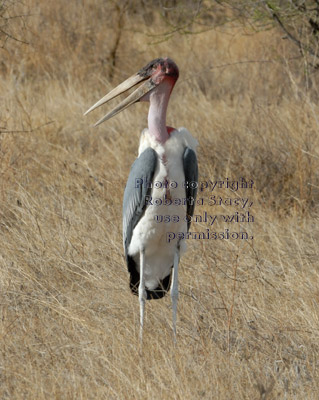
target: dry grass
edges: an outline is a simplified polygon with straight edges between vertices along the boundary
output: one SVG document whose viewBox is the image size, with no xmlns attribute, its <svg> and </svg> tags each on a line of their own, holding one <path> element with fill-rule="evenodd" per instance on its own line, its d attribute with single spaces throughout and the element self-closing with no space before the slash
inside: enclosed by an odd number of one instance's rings
<svg viewBox="0 0 319 400">
<path fill-rule="evenodd" d="M 228 24 L 218 30 L 190 36 L 176 34 L 169 40 L 150 46 L 158 38 L 149 35 L 164 32 L 167 28 L 157 14 L 143 8 L 140 14 L 134 13 L 134 5 L 125 12 L 114 3 L 95 0 L 84 2 L 49 2 L 29 0 L 26 36 L 30 46 L 8 41 L 1 63 L 0 96 L 0 177 L 0 288 L 1 321 L 0 394 L 1 399 L 278 399 L 316 399 L 319 395 L 318 357 L 319 281 L 318 226 L 319 170 L 318 115 L 316 75 L 305 81 L 300 65 L 290 60 L 294 49 L 274 31 L 253 33 Z M 116 84 L 153 58 L 162 55 L 172 56 L 180 67 L 181 77 L 172 96 L 168 118 L 170 125 L 187 127 L 199 140 L 200 181 L 244 177 L 255 181 L 254 191 L 240 190 L 238 195 L 252 199 L 255 222 L 241 226 L 255 236 L 253 240 L 193 240 L 188 242 L 188 252 L 181 262 L 177 348 L 172 343 L 170 299 L 147 303 L 143 357 L 138 352 L 138 301 L 129 292 L 121 242 L 121 204 L 126 178 L 137 151 L 139 133 L 146 124 L 147 104 L 138 104 L 95 130 L 90 125 L 105 109 L 88 118 L 82 118 L 83 111 Z M 230 207 L 197 206 L 196 213 L 222 214 L 237 210 Z M 192 231 L 202 232 L 208 227 L 206 223 L 193 223 Z M 221 189 L 215 194 L 234 197 L 229 191 Z M 225 230 L 227 224 L 219 223 L 215 230 Z M 230 229 L 239 231 L 239 224 L 233 224 Z M 244 60 L 264 62 L 237 63 Z"/>
</svg>

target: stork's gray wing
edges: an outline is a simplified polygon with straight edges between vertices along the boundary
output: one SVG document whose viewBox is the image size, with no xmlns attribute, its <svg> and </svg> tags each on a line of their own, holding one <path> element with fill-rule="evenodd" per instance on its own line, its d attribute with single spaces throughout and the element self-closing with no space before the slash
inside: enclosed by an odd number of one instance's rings
<svg viewBox="0 0 319 400">
<path fill-rule="evenodd" d="M 197 193 L 198 179 L 198 167 L 196 153 L 192 149 L 187 147 L 184 152 L 183 157 L 183 163 L 185 178 L 185 183 L 187 203 L 187 215 L 188 219 L 187 226 L 187 230 L 189 230 L 191 222 L 191 218 L 189 218 L 193 216 L 195 206 L 195 202 Z"/>
<path fill-rule="evenodd" d="M 133 230 L 145 212 L 146 204 L 145 197 L 151 194 L 151 186 L 157 163 L 157 153 L 151 148 L 147 148 L 135 161 L 132 166 L 128 179 L 124 193 L 123 206 L 123 244 L 125 252 L 125 256 L 127 256 L 128 247 L 131 241 Z"/>
</svg>

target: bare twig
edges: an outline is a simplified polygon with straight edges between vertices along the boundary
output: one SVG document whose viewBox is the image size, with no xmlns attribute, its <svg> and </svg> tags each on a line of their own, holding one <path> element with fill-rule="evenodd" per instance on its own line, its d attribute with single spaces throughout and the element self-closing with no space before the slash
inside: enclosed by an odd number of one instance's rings
<svg viewBox="0 0 319 400">
<path fill-rule="evenodd" d="M 54 123 L 54 121 L 50 121 L 48 122 L 43 124 L 35 128 L 34 128 L 27 130 L 8 130 L 1 127 L 0 128 L 0 134 L 3 133 L 31 133 L 36 131 L 42 128 L 43 127 L 48 125 Z"/>
</svg>

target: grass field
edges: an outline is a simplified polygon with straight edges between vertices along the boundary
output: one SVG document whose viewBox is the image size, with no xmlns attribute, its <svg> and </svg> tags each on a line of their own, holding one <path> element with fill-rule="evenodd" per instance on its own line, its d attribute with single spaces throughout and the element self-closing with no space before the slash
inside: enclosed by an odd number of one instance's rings
<svg viewBox="0 0 319 400">
<path fill-rule="evenodd" d="M 0 338 L 0 399 L 319 399 L 319 253 L 318 249 L 319 149 L 318 71 L 307 74 L 295 47 L 276 30 L 254 31 L 250 27 L 229 23 L 199 34 L 164 34 L 172 29 L 160 15 L 158 6 L 146 6 L 147 2 L 55 1 L 30 0 L 14 6 L 12 13 L 30 15 L 13 21 L 11 33 L 28 45 L 9 39 L 0 53 Z M 82 113 L 108 91 L 154 58 L 169 55 L 180 67 L 180 78 L 173 92 L 168 111 L 168 125 L 185 126 L 199 141 L 198 155 L 201 183 L 227 179 L 237 182 L 241 177 L 254 182 L 252 189 L 205 189 L 197 195 L 205 200 L 195 210 L 196 215 L 218 215 L 214 226 L 199 220 L 192 225 L 192 232 L 218 231 L 249 232 L 249 240 L 188 240 L 188 252 L 181 260 L 177 347 L 172 344 L 170 297 L 147 303 L 143 352 L 139 348 L 139 300 L 130 293 L 122 246 L 121 216 L 123 192 L 130 167 L 137 154 L 139 134 L 147 123 L 147 104 L 137 104 L 97 128 L 91 125 L 110 108 L 105 107 L 83 118 Z M 221 216 L 246 211 L 234 205 L 208 205 L 210 195 L 224 198 L 248 198 L 254 222 L 224 222 Z M 222 18 L 222 10 L 218 11 L 215 22 Z"/>
</svg>

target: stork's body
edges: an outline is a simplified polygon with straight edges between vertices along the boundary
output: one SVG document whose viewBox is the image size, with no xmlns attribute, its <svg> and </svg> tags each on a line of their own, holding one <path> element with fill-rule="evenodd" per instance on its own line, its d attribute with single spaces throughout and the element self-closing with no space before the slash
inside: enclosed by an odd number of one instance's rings
<svg viewBox="0 0 319 400">
<path fill-rule="evenodd" d="M 149 298 L 160 298 L 167 292 L 167 284 L 162 283 L 166 277 L 170 276 L 176 250 L 179 245 L 182 252 L 185 248 L 184 241 L 170 240 L 167 234 L 174 233 L 177 238 L 179 232 L 187 232 L 187 198 L 185 181 L 196 177 L 185 177 L 184 166 L 184 156 L 186 149 L 195 149 L 197 144 L 186 129 L 182 128 L 171 132 L 169 137 L 163 145 L 155 140 L 147 129 L 142 134 L 139 151 L 139 156 L 134 164 L 125 190 L 123 206 L 123 237 L 125 253 L 127 257 L 129 269 L 131 273 L 131 289 L 136 292 L 140 277 L 134 274 L 134 268 L 136 268 L 139 276 L 139 253 L 145 248 L 145 284 Z M 145 203 L 142 216 L 132 223 L 132 210 L 130 206 L 135 193 L 142 189 L 146 192 L 141 196 Z M 190 194 L 188 203 L 193 203 Z M 144 184 L 144 188 L 139 187 Z"/>
<path fill-rule="evenodd" d="M 170 95 L 178 76 L 178 68 L 171 59 L 156 59 L 107 95 L 89 110 L 90 111 L 143 80 L 150 79 L 117 107 L 98 122 L 100 123 L 137 101 L 149 101 L 148 128 L 142 132 L 138 157 L 132 166 L 124 194 L 123 209 L 123 242 L 126 260 L 130 276 L 130 288 L 134 294 L 138 294 L 140 303 L 140 322 L 142 339 L 145 300 L 162 298 L 170 288 L 173 306 L 173 323 L 174 337 L 176 332 L 176 316 L 178 293 L 178 267 L 180 255 L 186 248 L 184 241 L 179 239 L 179 233 L 186 233 L 190 225 L 190 218 L 193 214 L 196 195 L 196 184 L 198 176 L 196 154 L 197 142 L 185 128 L 176 129 L 166 126 L 166 111 Z"/>
</svg>

